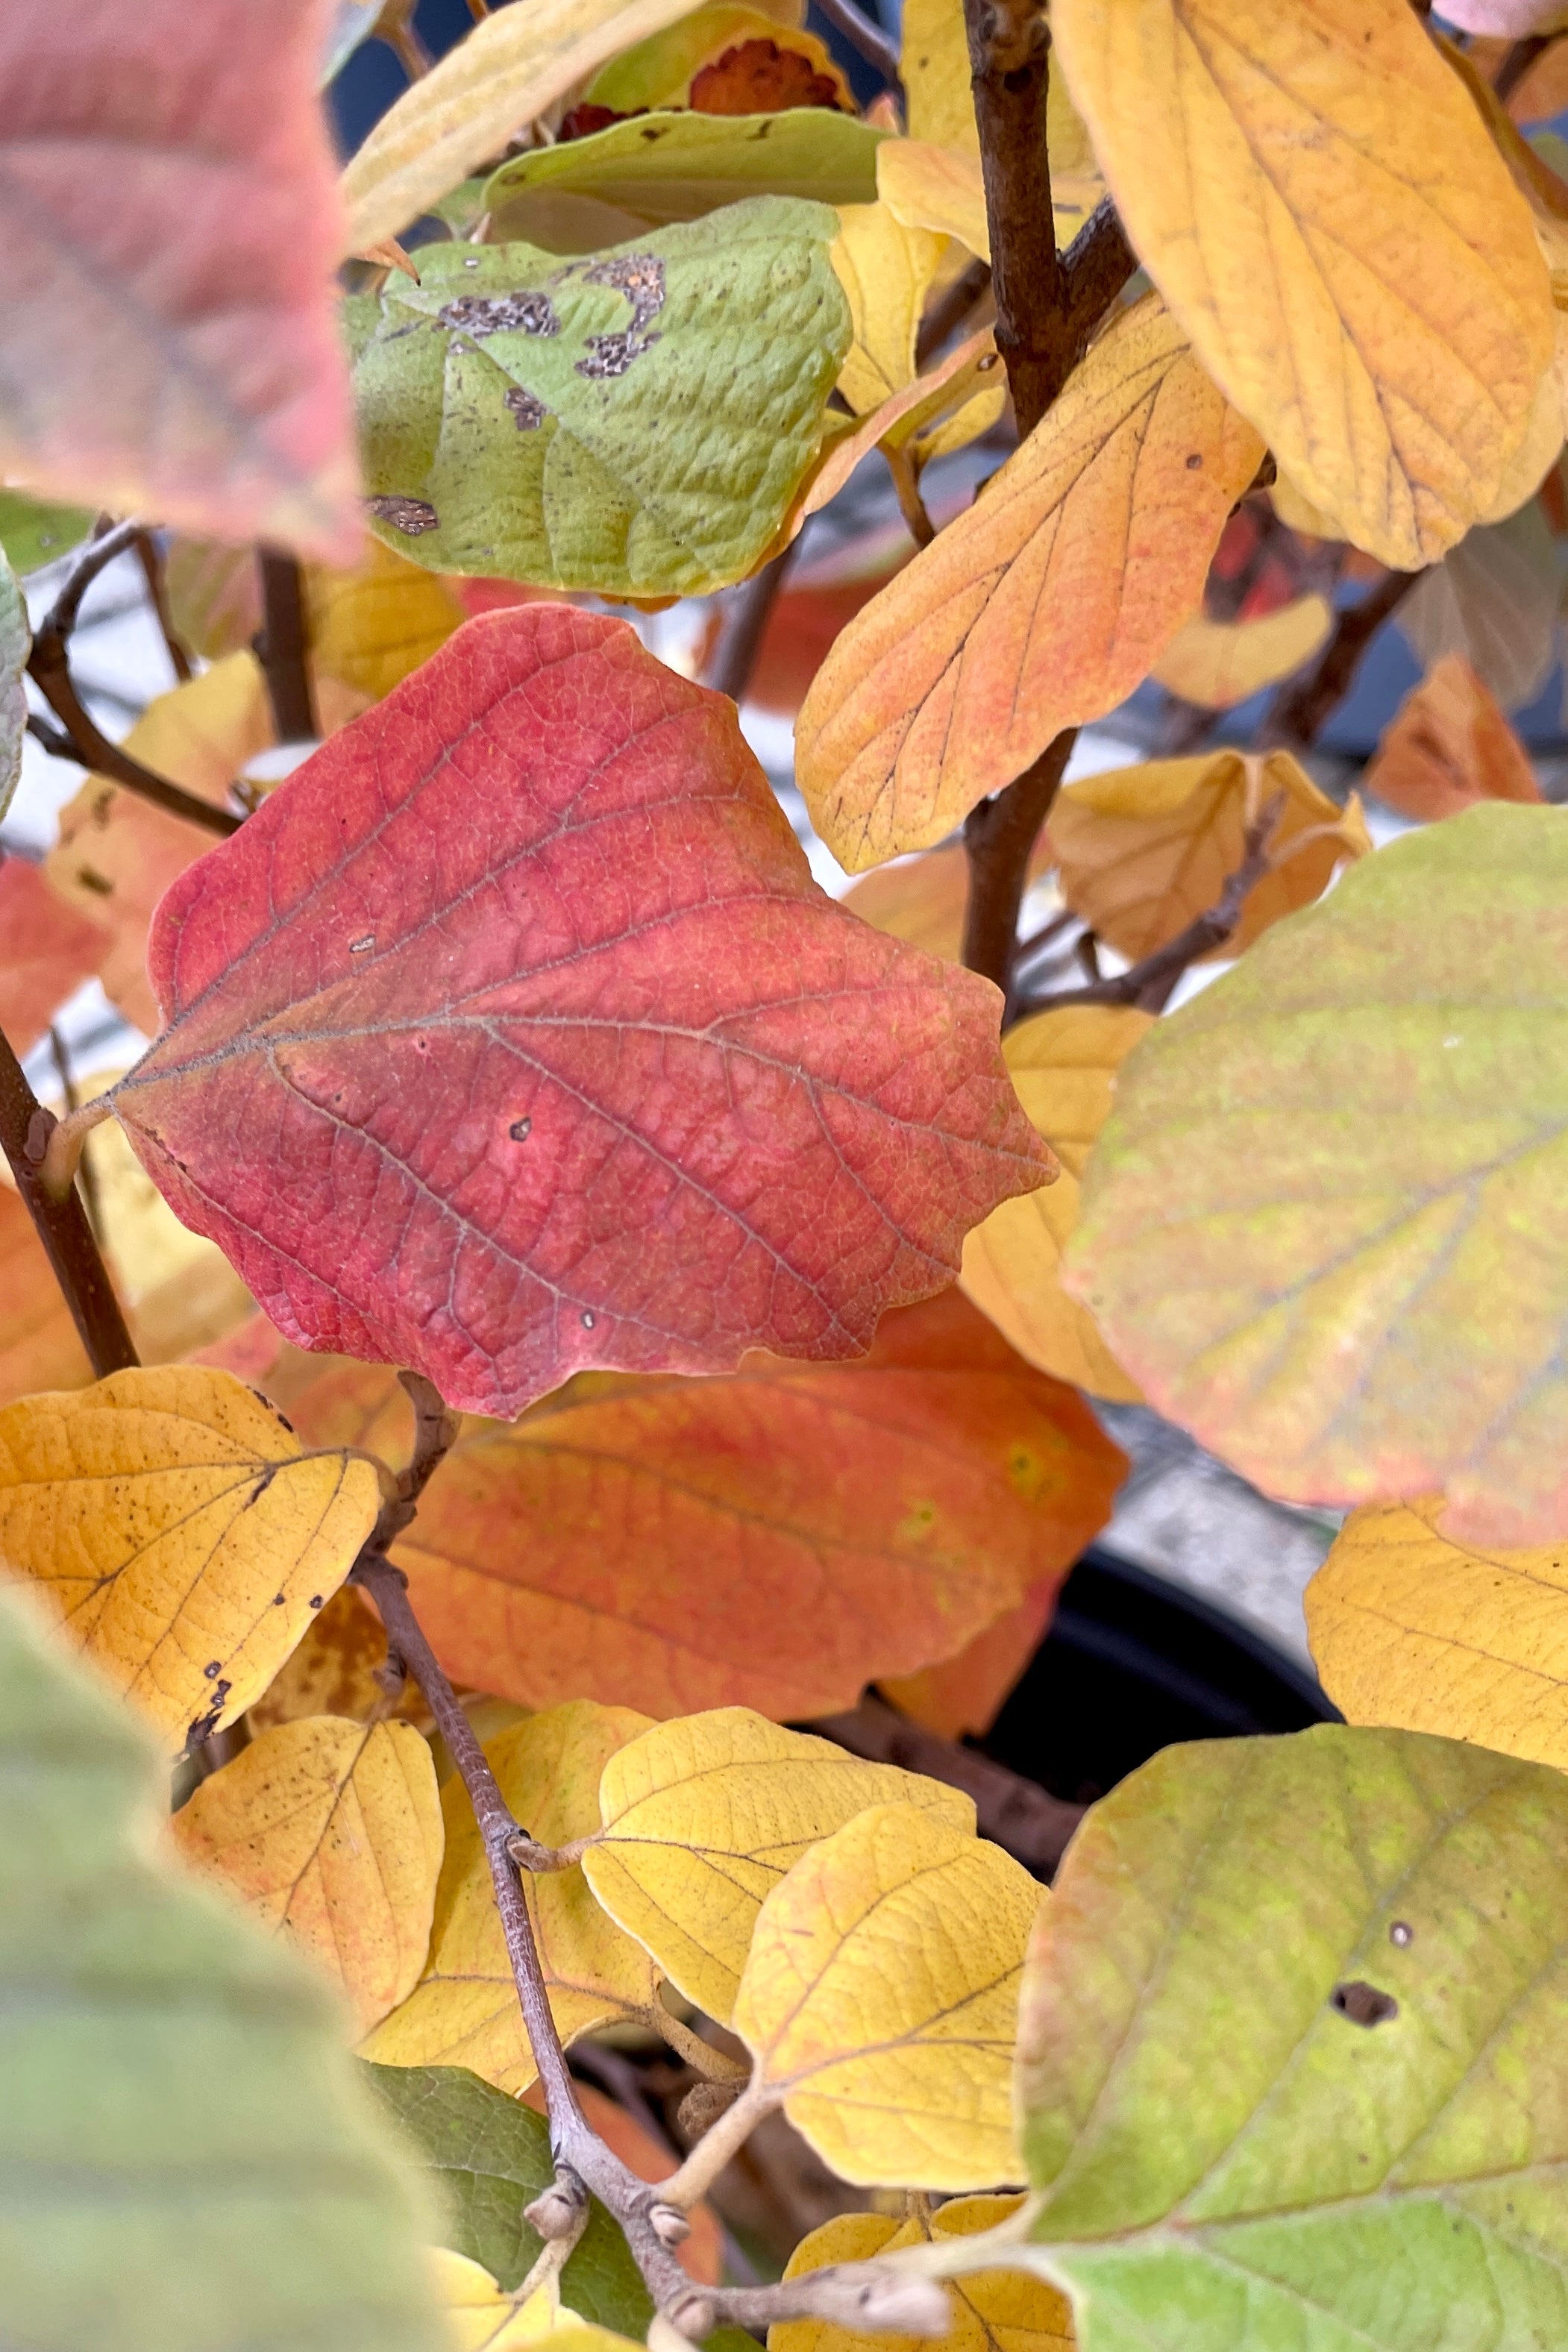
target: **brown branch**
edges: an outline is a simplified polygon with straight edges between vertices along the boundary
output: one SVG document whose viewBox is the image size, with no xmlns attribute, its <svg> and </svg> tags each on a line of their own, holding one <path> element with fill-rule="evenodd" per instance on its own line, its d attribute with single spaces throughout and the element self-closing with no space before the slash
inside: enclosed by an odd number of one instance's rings
<svg viewBox="0 0 1568 2352">
<path fill-rule="evenodd" d="M 194 672 L 188 652 L 174 628 L 168 596 L 165 569 L 161 550 L 152 532 L 142 530 L 137 531 L 133 543 L 143 574 L 149 598 L 178 683 L 189 683 Z"/>
<path fill-rule="evenodd" d="M 1373 639 L 1423 574 L 1391 571 L 1357 604 L 1341 611 L 1329 641 L 1306 676 L 1283 688 L 1263 720 L 1258 741 L 1264 748 L 1310 749 L 1331 715 L 1349 691 Z"/>
<path fill-rule="evenodd" d="M 1026 772 L 1002 792 L 977 805 L 965 819 L 963 836 L 969 883 L 962 959 L 965 966 L 993 980 L 1006 995 L 1010 988 L 1017 923 L 1031 852 L 1058 791 L 1078 731 L 1071 728 L 1059 733 Z"/>
<path fill-rule="evenodd" d="M 1036 0 L 964 0 L 973 101 L 980 141 L 996 312 L 996 344 L 1006 366 L 1021 439 L 1033 431 L 1067 379 L 1067 289 L 1054 233 L 1047 132 L 1049 37 L 1043 9 Z"/>
<path fill-rule="evenodd" d="M 1103 198 L 1062 257 L 1062 272 L 1067 283 L 1068 338 L 1071 366 L 1077 366 L 1100 324 L 1140 265 L 1129 241 L 1112 199 Z"/>
<path fill-rule="evenodd" d="M 1277 794 L 1246 832 L 1244 860 L 1226 880 L 1218 901 L 1187 925 L 1176 937 L 1118 976 L 1092 981 L 1082 987 L 1023 995 L 1018 1004 L 1017 1018 L 1043 1011 L 1086 1004 L 1129 1006 L 1152 1013 L 1162 1012 L 1180 979 L 1192 963 L 1226 943 L 1237 926 L 1247 894 L 1271 867 L 1268 840 L 1281 801 Z"/>
<path fill-rule="evenodd" d="M 96 1379 L 137 1365 L 139 1359 L 80 1196 L 73 1185 L 59 1197 L 45 1184 L 44 1165 L 48 1139 L 58 1122 L 38 1102 L 7 1039 L 0 1033 L 0 1142 L 89 1357 Z"/>
<path fill-rule="evenodd" d="M 899 46 L 851 0 L 816 0 L 821 13 L 881 76 L 888 86 L 897 91 L 900 87 Z"/>
<path fill-rule="evenodd" d="M 1552 34 L 1537 34 L 1516 39 L 1505 54 L 1500 66 L 1492 86 L 1497 98 L 1505 103 L 1536 61 L 1552 44 L 1558 36 Z"/>
<path fill-rule="evenodd" d="M 1038 1876 L 1049 1880 L 1088 1808 L 1063 1801 L 994 1760 L 919 1726 L 878 1696 L 867 1696 L 852 1711 L 815 1720 L 810 1728 L 856 1756 L 897 1766 L 961 1790 L 975 1801 L 979 1834 L 1002 1847 Z"/>
<path fill-rule="evenodd" d="M 702 684 L 741 704 L 745 697 L 771 614 L 799 543 L 796 539 L 735 591 L 721 617 L 717 643 L 703 673 Z"/>
<path fill-rule="evenodd" d="M 265 548 L 259 553 L 264 614 L 263 625 L 252 644 L 264 673 L 279 741 L 284 744 L 311 740 L 319 733 L 311 690 L 301 568 L 294 557 L 284 551 Z"/>
</svg>

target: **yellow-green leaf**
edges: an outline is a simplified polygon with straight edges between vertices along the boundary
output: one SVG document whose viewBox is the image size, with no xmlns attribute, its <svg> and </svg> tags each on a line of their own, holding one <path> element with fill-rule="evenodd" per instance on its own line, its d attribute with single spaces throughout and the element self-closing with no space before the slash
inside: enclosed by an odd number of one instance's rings
<svg viewBox="0 0 1568 2352">
<path fill-rule="evenodd" d="M 863 1812 L 801 1857 L 762 1905 L 734 2005 L 734 2025 L 755 2056 L 754 2089 L 779 2101 L 791 2121 L 837 2174 L 855 2183 L 956 2190 L 1018 2179 L 1012 2110 L 1012 2063 L 1024 1954 L 1043 1889 L 1005 1852 L 914 1806 L 892 1802 Z"/>
<path fill-rule="evenodd" d="M 945 249 L 943 239 L 924 229 L 905 227 L 883 203 L 840 207 L 840 230 L 829 255 L 849 306 L 852 339 L 837 387 L 858 415 L 867 415 L 915 380 L 915 341 L 929 291 Z"/>
<path fill-rule="evenodd" d="M 1017 775 L 1061 729 L 1102 716 L 1136 686 L 1198 603 L 1212 553 L 1234 502 L 1255 474 L 1263 445 L 1205 376 L 1176 323 L 1153 295 L 1118 317 L 1071 377 L 1058 402 L 966 512 L 954 519 L 841 633 L 803 704 L 796 730 L 797 776 L 817 831 L 851 872 L 942 840 L 977 802 Z"/>
<path fill-rule="evenodd" d="M 1134 247 L 1215 380 L 1276 451 L 1281 468 L 1342 535 L 1402 569 L 1432 562 L 1489 509 L 1523 434 L 1554 343 L 1550 291 L 1526 205 L 1470 100 L 1405 0 L 1324 0 L 1310 8 L 1267 0 L 1054 0 L 1051 38 Z"/>
<path fill-rule="evenodd" d="M 349 215 L 346 250 L 353 253 L 397 233 L 604 61 L 689 13 L 691 0 L 531 0 L 529 5 L 489 16 L 395 103 L 357 150 L 342 178 Z"/>
<path fill-rule="evenodd" d="M 953 2324 L 937 2344 L 935 2352 L 1072 2352 L 1071 2310 L 1065 2296 L 1030 2271 L 997 2269 L 978 2272 L 948 2283 Z M 837 2263 L 884 2258 L 920 2245 L 965 2237 L 999 2227 L 1016 2214 L 1024 2200 L 1018 2196 L 972 2195 L 950 2199 L 928 2213 L 916 2210 L 901 2222 L 886 2213 L 858 2212 L 840 2214 L 810 2233 L 795 2249 L 784 2271 L 786 2280 Z M 860 2334 L 824 2320 L 807 2318 L 774 2324 L 769 2330 L 768 2352 L 913 2352 L 925 2339 Z"/>
<path fill-rule="evenodd" d="M 447 1839 L 427 1962 L 419 1985 L 363 2045 L 363 2055 L 383 2064 L 465 2066 L 509 2093 L 525 2090 L 537 2073 L 522 2019 L 482 1841 L 463 1784 L 454 1775 L 441 1791 Z M 540 1842 L 556 1847 L 599 1829 L 598 1784 L 606 1761 L 647 1727 L 647 1719 L 631 1710 L 579 1700 L 518 1723 L 487 1743 L 486 1753 L 513 1814 Z M 526 1891 L 558 2029 L 564 2042 L 614 2019 L 646 2018 L 656 2011 L 658 1977 L 647 1957 L 596 1906 L 580 1866 L 528 1878 Z"/>
<path fill-rule="evenodd" d="M 1167 690 L 1203 708 L 1226 710 L 1289 675 L 1321 650 L 1332 626 L 1332 611 L 1326 598 L 1314 592 L 1300 596 L 1271 613 L 1227 624 L 1198 615 L 1179 630 L 1150 673 Z"/>
<path fill-rule="evenodd" d="M 441 1811 L 429 1746 L 413 1727 L 319 1716 L 275 1725 L 200 1784 L 173 1821 L 174 1836 L 188 1861 L 221 1879 L 272 1927 L 307 1952 L 341 1983 L 362 2032 L 409 1993 L 426 1960 L 443 1843 Z"/>
<path fill-rule="evenodd" d="M 1226 880 L 1245 861 L 1247 830 L 1275 800 L 1280 803 L 1268 838 L 1270 866 L 1247 894 L 1236 929 L 1212 954 L 1229 959 L 1241 952 L 1281 917 L 1321 898 L 1342 858 L 1359 858 L 1373 847 L 1355 794 L 1343 810 L 1323 794 L 1289 753 L 1221 752 L 1119 769 L 1068 784 L 1058 796 L 1048 823 L 1065 901 L 1106 943 L 1134 961 L 1166 944 L 1220 898 Z"/>
<path fill-rule="evenodd" d="M 381 1499 L 375 1466 L 339 1450 L 306 1452 L 271 1407 L 229 1373 L 189 1365 L 122 1371 L 83 1390 L 24 1398 L 0 1411 L 0 1559 L 34 1582 L 72 1641 L 180 1747 L 209 1738 L 258 1697 L 324 1601 L 340 1585 L 374 1523 Z"/>
<path fill-rule="evenodd" d="M 973 1835 L 973 1801 L 950 1787 L 893 1768 L 862 1762 L 824 1739 L 783 1729 L 744 1708 L 731 1707 L 658 1725 L 621 1748 L 605 1768 L 599 1793 L 604 1830 L 583 1858 L 587 1879 L 604 1909 L 646 1946 L 672 1982 L 712 2018 L 729 2021 L 762 1902 L 807 1849 L 868 1808 L 893 1802 L 924 1810 L 961 1837 Z"/>
<path fill-rule="evenodd" d="M 1061 1258 L 1078 1221 L 1083 1171 L 1095 1139 L 1110 1111 L 1117 1069 L 1152 1024 L 1152 1016 L 1130 1008 L 1079 1006 L 1039 1013 L 1016 1024 L 1004 1039 L 1004 1053 L 1023 1108 L 1057 1153 L 1061 1170 L 1054 1184 L 994 1213 L 966 1237 L 961 1278 L 963 1290 L 1026 1360 L 1056 1377 L 1116 1402 L 1142 1402 L 1142 1391 L 1116 1362 L 1089 1310 L 1061 1287 Z"/>
</svg>

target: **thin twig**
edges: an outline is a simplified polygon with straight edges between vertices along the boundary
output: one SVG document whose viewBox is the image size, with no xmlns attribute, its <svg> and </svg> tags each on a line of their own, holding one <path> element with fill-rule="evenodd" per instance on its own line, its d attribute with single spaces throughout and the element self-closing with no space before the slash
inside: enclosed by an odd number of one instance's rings
<svg viewBox="0 0 1568 2352">
<path fill-rule="evenodd" d="M 1066 382 L 1067 289 L 1055 237 L 1047 138 L 1049 37 L 1043 7 L 1035 0 L 964 0 L 973 101 L 979 132 L 996 312 L 995 342 L 1006 366 L 1021 439 L 1032 431 Z"/>
<path fill-rule="evenodd" d="M 318 732 L 308 661 L 308 646 L 302 574 L 298 561 L 288 552 L 264 547 L 259 553 L 264 614 L 263 625 L 254 641 L 254 649 L 263 668 L 279 742 L 285 744 L 312 740 Z"/>
<path fill-rule="evenodd" d="M 967 320 L 991 289 L 991 265 L 981 259 L 972 259 L 921 320 L 917 337 L 915 357 L 917 369 L 922 369 Z"/>
<path fill-rule="evenodd" d="M 58 1194 L 45 1182 L 45 1161 L 49 1137 L 58 1122 L 38 1102 L 7 1039 L 0 1033 L 0 1142 L 88 1354 L 96 1379 L 138 1365 L 138 1355 L 80 1197 L 73 1184 Z"/>
<path fill-rule="evenodd" d="M 820 12 L 882 77 L 886 85 L 897 92 L 900 88 L 899 47 L 885 31 L 855 5 L 855 0 L 818 0 Z"/>
<path fill-rule="evenodd" d="M 1304 676 L 1283 688 L 1263 720 L 1258 740 L 1261 748 L 1309 749 L 1316 740 L 1324 724 L 1350 690 L 1372 641 L 1423 574 L 1389 571 L 1358 604 L 1341 610 L 1327 645 Z"/>
<path fill-rule="evenodd" d="M 1059 733 L 1032 764 L 1001 793 L 977 805 L 965 819 L 963 836 L 969 883 L 962 959 L 967 967 L 993 980 L 1007 996 L 1011 984 L 1016 929 L 1031 852 L 1058 791 L 1078 732 L 1071 728 Z"/>
<path fill-rule="evenodd" d="M 815 1720 L 810 1728 L 858 1757 L 900 1767 L 961 1790 L 975 1801 L 979 1833 L 1006 1851 L 1038 1876 L 1049 1880 L 1088 1808 L 1064 1801 L 989 1758 L 927 1729 L 877 1696 L 867 1696 L 852 1711 Z"/>
<path fill-rule="evenodd" d="M 133 543 L 146 583 L 148 597 L 156 618 L 173 669 L 179 683 L 188 683 L 194 674 L 190 657 L 174 627 L 168 597 L 166 575 L 161 549 L 151 530 L 139 530 Z"/>
<path fill-rule="evenodd" d="M 743 701 L 761 648 L 767 625 L 799 543 L 797 539 L 735 591 L 721 617 L 717 643 L 703 675 L 702 684 L 731 698 L 738 706 Z"/>
<path fill-rule="evenodd" d="M 1087 1004 L 1128 1006 L 1152 1013 L 1163 1011 L 1181 977 L 1194 962 L 1225 944 L 1237 927 L 1248 893 L 1272 866 L 1268 840 L 1281 804 L 1277 794 L 1246 832 L 1244 859 L 1226 880 L 1219 899 L 1173 939 L 1120 975 L 1092 982 L 1079 988 L 1043 992 L 1020 996 L 1018 1017 L 1044 1011 Z"/>
<path fill-rule="evenodd" d="M 1505 103 L 1536 61 L 1552 44 L 1557 36 L 1553 34 L 1535 34 L 1516 39 L 1505 54 L 1493 82 L 1493 89 L 1498 99 Z"/>
</svg>

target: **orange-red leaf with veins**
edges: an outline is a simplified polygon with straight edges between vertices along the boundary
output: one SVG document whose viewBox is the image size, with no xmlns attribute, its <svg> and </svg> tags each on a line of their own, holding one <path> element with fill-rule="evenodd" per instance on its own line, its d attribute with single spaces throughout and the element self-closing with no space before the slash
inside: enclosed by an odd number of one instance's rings
<svg viewBox="0 0 1568 2352">
<path fill-rule="evenodd" d="M 737 116 L 812 107 L 839 109 L 839 87 L 832 77 L 818 70 L 811 58 L 769 38 L 752 38 L 739 44 L 697 72 L 690 84 L 689 103 L 693 110 L 712 114 Z"/>
<path fill-rule="evenodd" d="M 335 265 L 342 245 L 342 211 L 315 85 L 328 13 L 318 0 L 68 0 L 53 6 L 15 0 L 0 11 L 0 245 L 6 257 L 5 300 L 0 324 L 0 471 L 48 497 L 150 514 L 160 520 L 240 541 L 266 536 L 351 562 L 360 542 L 350 396 L 336 314 Z"/>
<path fill-rule="evenodd" d="M 1015 1098 L 997 1045 L 1000 999 L 990 984 L 868 929 L 818 889 L 728 701 L 665 670 L 622 622 L 538 604 L 468 624 L 392 695 L 324 746 L 239 832 L 182 875 L 158 908 L 148 961 L 168 1029 L 114 1096 L 138 1153 L 184 1222 L 218 1241 L 272 1320 L 299 1343 L 425 1370 L 453 1404 L 508 1418 L 581 1368 L 705 1373 L 731 1368 L 749 1346 L 820 1360 L 860 1354 L 884 1308 L 938 1290 L 956 1269 L 963 1234 L 998 1202 L 1037 1186 L 1053 1163 Z"/>
<path fill-rule="evenodd" d="M 37 867 L 14 856 L 0 860 L 0 1028 L 18 1055 L 26 1055 L 47 1028 L 59 1007 L 98 968 L 107 943 L 104 930 L 60 898 Z"/>
</svg>

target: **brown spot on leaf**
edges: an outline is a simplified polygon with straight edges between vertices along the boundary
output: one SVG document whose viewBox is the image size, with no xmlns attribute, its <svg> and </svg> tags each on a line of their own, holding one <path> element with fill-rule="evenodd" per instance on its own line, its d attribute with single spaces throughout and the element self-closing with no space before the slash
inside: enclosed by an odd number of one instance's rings
<svg viewBox="0 0 1568 2352">
<path fill-rule="evenodd" d="M 521 386 L 513 386 L 503 395 L 503 404 L 512 414 L 519 430 L 529 431 L 538 429 L 550 413 L 542 403 L 533 394 Z"/>
<path fill-rule="evenodd" d="M 521 289 L 503 295 L 462 294 L 452 299 L 437 314 L 438 324 L 477 338 L 505 332 L 521 332 L 533 336 L 553 337 L 559 331 L 560 321 L 549 295 L 540 291 Z"/>
<path fill-rule="evenodd" d="M 658 335 L 639 337 L 629 330 L 618 332 L 587 337 L 588 354 L 575 364 L 575 372 L 588 379 L 604 379 L 619 377 L 626 373 L 634 361 L 660 339 Z"/>
<path fill-rule="evenodd" d="M 1396 2016 L 1400 2005 L 1393 1996 L 1362 1980 L 1352 1980 L 1337 1985 L 1331 1997 L 1331 2005 L 1352 2022 L 1370 2029 Z"/>
<path fill-rule="evenodd" d="M 760 37 L 736 45 L 693 76 L 689 100 L 693 110 L 716 115 L 767 114 L 801 107 L 842 110 L 839 91 L 833 78 L 822 72 L 810 56 Z"/>
<path fill-rule="evenodd" d="M 645 115 L 648 110 L 643 107 L 623 112 L 600 104 L 580 103 L 570 110 L 563 118 L 556 135 L 556 144 L 563 144 L 593 135 L 617 123 Z"/>
<path fill-rule="evenodd" d="M 365 501 L 368 511 L 405 535 L 416 536 L 439 527 L 439 518 L 434 507 L 426 502 L 411 497 L 389 494 L 372 497 Z"/>
<path fill-rule="evenodd" d="M 584 283 L 609 287 L 624 295 L 632 307 L 631 332 L 641 336 L 663 309 L 666 299 L 666 277 L 664 262 L 658 256 L 644 253 L 608 257 L 584 270 Z"/>
</svg>

